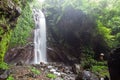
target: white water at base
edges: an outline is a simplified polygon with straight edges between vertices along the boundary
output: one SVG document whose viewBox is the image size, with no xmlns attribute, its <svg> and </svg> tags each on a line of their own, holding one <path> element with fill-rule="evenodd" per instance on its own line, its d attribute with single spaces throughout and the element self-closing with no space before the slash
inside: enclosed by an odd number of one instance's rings
<svg viewBox="0 0 120 80">
<path fill-rule="evenodd" d="M 33 9 L 34 19 L 35 23 L 34 38 L 34 59 L 33 64 L 40 64 L 40 62 L 47 63 L 46 48 L 46 26 L 45 17 L 43 13 L 40 9 Z"/>
</svg>

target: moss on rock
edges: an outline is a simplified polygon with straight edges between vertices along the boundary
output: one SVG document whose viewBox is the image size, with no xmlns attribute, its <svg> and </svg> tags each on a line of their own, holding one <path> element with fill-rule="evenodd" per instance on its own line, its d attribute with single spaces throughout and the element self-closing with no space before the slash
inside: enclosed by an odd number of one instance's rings
<svg viewBox="0 0 120 80">
<path fill-rule="evenodd" d="M 3 62 L 4 58 L 4 56 L 8 48 L 8 46 L 11 36 L 12 29 L 15 27 L 17 20 L 17 19 L 20 14 L 20 7 L 18 7 L 16 3 L 11 0 L 0 0 L 0 62 Z"/>
</svg>

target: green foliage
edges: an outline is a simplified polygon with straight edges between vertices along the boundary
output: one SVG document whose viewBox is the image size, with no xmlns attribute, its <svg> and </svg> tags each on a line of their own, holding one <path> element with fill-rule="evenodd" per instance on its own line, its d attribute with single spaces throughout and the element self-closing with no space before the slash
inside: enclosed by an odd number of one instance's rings
<svg viewBox="0 0 120 80">
<path fill-rule="evenodd" d="M 37 75 L 41 74 L 39 73 L 41 72 L 34 67 L 33 67 L 29 69 L 33 72 L 31 73 L 33 73 Z"/>
<path fill-rule="evenodd" d="M 69 5 L 68 4 L 73 6 L 75 8 L 79 10 L 81 10 L 85 12 L 91 16 L 96 18 L 97 23 L 97 27 L 98 33 L 99 34 L 103 36 L 103 38 L 109 47 L 113 47 L 118 46 L 115 44 L 119 44 L 119 42 L 117 38 L 115 39 L 116 34 L 120 32 L 120 14 L 119 16 L 120 10 L 120 4 L 119 6 L 120 0 L 99 0 L 97 1 L 93 0 L 87 1 L 89 0 L 83 0 L 77 1 L 79 0 L 74 0 L 70 2 L 68 1 L 70 0 L 64 0 L 67 2 L 63 5 L 65 6 Z"/>
<path fill-rule="evenodd" d="M 120 46 L 120 13 L 119 15 L 120 11 L 120 0 L 72 0 L 73 1 L 65 0 L 46 0 L 46 3 L 49 3 L 45 6 L 47 7 L 47 12 L 48 10 L 47 16 L 50 16 L 50 18 L 48 19 L 51 25 L 54 26 L 54 30 L 56 30 L 56 34 L 58 33 L 58 29 L 57 31 L 56 28 L 58 26 L 55 26 L 57 22 L 61 19 L 62 15 L 62 12 L 63 14 L 66 7 L 71 5 L 78 10 L 81 10 L 85 12 L 96 19 L 96 29 L 95 36 L 97 37 L 101 37 L 99 38 L 101 39 L 96 42 L 100 44 L 100 48 L 98 44 L 97 47 L 98 45 L 98 49 L 95 50 L 98 51 L 98 50 L 103 51 L 99 49 L 102 47 L 106 49 L 106 46 L 110 48 L 116 48 L 114 47 Z M 93 59 L 93 57 L 91 58 L 87 57 L 83 60 L 82 65 L 85 67 L 99 66 L 100 66 L 107 65 L 101 62 L 98 62 Z M 83 53 L 84 54 L 89 54 L 93 56 L 94 54 L 90 51 L 94 51 L 87 48 L 83 48 L 85 49 L 81 49 L 84 50 Z M 101 70 L 100 74 L 104 74 L 105 73 L 101 73 L 102 72 L 102 68 Z M 92 2 L 90 2 L 90 1 L 94 1 Z M 98 67 L 97 67 L 98 69 L 100 68 Z M 95 69 L 97 72 L 96 68 Z M 89 1 L 88 3 L 87 1 L 88 1 Z M 65 27 L 67 27 L 66 25 Z M 86 47 L 88 47 L 87 45 Z M 112 49 L 108 49 L 110 50 Z M 98 2 L 100 3 L 97 3 Z M 93 39 L 94 41 L 94 38 Z M 92 49 L 92 46 L 91 47 Z M 94 67 L 93 68 L 94 70 Z"/>
<path fill-rule="evenodd" d="M 0 62 L 0 69 L 6 70 L 4 69 L 9 69 L 8 64 L 4 62 Z"/>
<path fill-rule="evenodd" d="M 82 58 L 81 64 L 84 69 L 89 69 L 94 65 L 98 62 L 97 61 L 93 59 L 93 58 L 89 56 L 84 56 L 86 57 Z"/>
<path fill-rule="evenodd" d="M 114 34 L 114 35 L 120 32 L 120 17 L 118 16 L 114 16 L 116 17 L 112 17 L 112 19 L 108 21 L 107 25 L 112 29 L 112 34 Z"/>
<path fill-rule="evenodd" d="M 13 46 L 20 45 L 21 46 L 26 44 L 27 43 L 27 39 L 30 35 L 31 32 L 34 25 L 32 17 L 32 12 L 28 3 L 27 3 L 24 9 L 24 11 L 23 9 L 20 18 L 19 16 L 16 27 L 13 32 L 11 38 L 10 43 L 10 47 L 15 47 Z"/>
<path fill-rule="evenodd" d="M 41 3 L 38 2 L 38 0 L 33 0 L 32 3 L 29 4 L 32 5 L 33 9 L 34 8 L 42 9 L 43 7 L 43 2 Z"/>
<path fill-rule="evenodd" d="M 100 75 L 98 76 L 103 77 L 108 76 L 109 78 L 109 73 L 107 63 L 106 61 L 102 62 L 97 61 L 91 57 L 90 57 L 86 56 L 88 57 L 82 59 L 81 64 L 81 66 L 85 69 L 89 69 L 90 70 L 97 75 Z"/>
<path fill-rule="evenodd" d="M 103 61 L 101 62 L 97 61 L 95 65 L 103 66 L 107 66 L 107 61 Z"/>
<path fill-rule="evenodd" d="M 97 21 L 101 21 L 99 22 L 101 23 L 97 22 L 97 24 L 102 24 L 101 27 L 103 24 L 105 28 L 101 29 L 102 33 L 105 33 L 101 35 L 103 36 L 103 39 L 104 37 L 108 45 L 112 48 L 117 47 L 119 43 L 119 42 L 116 37 L 117 33 L 119 33 L 120 31 L 120 25 L 119 27 L 120 23 L 120 15 L 119 14 L 120 10 L 119 6 L 120 8 L 119 2 L 120 4 L 120 0 L 115 1 L 117 0 L 109 0 L 111 1 L 107 0 L 101 0 L 98 6 L 96 6 L 94 10 L 91 10 L 95 12 L 93 13 L 98 15 L 95 17 L 97 17 Z"/>
<path fill-rule="evenodd" d="M 120 42 L 120 33 L 117 33 L 116 37 L 119 42 Z"/>
<path fill-rule="evenodd" d="M 94 73 L 99 74 L 100 77 L 103 77 L 108 76 L 109 78 L 109 74 L 108 67 L 107 66 L 103 66 L 95 65 L 97 66 L 92 66 L 92 69 L 91 69 Z"/>
<path fill-rule="evenodd" d="M 3 62 L 4 58 L 4 56 L 8 48 L 8 44 L 10 40 L 11 35 L 11 31 L 9 31 L 3 35 L 0 35 L 0 36 L 2 39 L 0 42 L 0 62 Z M 2 31 L 4 30 L 0 29 L 0 33 L 4 32 Z"/>
<path fill-rule="evenodd" d="M 18 3 L 20 1 L 18 0 L 13 0 L 14 3 Z"/>
<path fill-rule="evenodd" d="M 91 45 L 90 47 L 85 45 L 82 49 L 82 54 L 83 52 L 86 58 L 88 57 L 90 58 L 94 57 L 94 53 L 95 54 L 92 48 L 91 49 Z"/>
<path fill-rule="evenodd" d="M 14 10 L 11 10 L 10 14 L 11 13 L 12 13 L 14 14 L 9 16 L 9 10 L 11 8 L 8 8 L 9 5 L 9 7 L 11 6 L 6 3 L 9 1 L 5 0 L 0 2 L 2 3 L 0 7 L 1 8 L 0 15 L 0 62 L 3 62 L 4 58 L 4 56 L 8 48 L 11 36 L 12 30 L 10 28 L 14 26 L 12 25 L 15 25 L 14 21 L 10 22 L 11 20 L 12 18 L 13 20 L 13 16 L 15 16 Z M 13 1 L 15 6 L 17 6 L 19 2 L 23 2 L 24 0 L 21 1 L 17 0 L 11 0 Z M 13 38 L 12 36 L 12 41 L 11 41 L 14 46 L 15 42 L 14 40 L 17 38 L 15 37 Z M 14 33 L 12 34 L 16 34 L 16 32 L 19 32 L 20 34 L 19 30 L 21 29 L 18 30 Z M 27 11 L 29 14 L 30 11 L 31 10 Z M 26 16 L 25 14 L 24 18 Z M 20 21 L 19 19 L 18 23 Z M 23 5 L 22 3 L 21 5 Z M 22 24 L 21 26 L 23 26 Z"/>
<path fill-rule="evenodd" d="M 8 80 L 14 80 L 14 76 L 13 78 L 10 74 L 8 78 L 6 79 Z"/>
<path fill-rule="evenodd" d="M 8 23 L 7 24 L 7 19 L 5 17 L 5 13 L 4 12 L 0 12 L 0 62 L 3 62 L 4 56 L 8 47 L 8 44 L 10 40 L 11 34 L 11 32 L 9 28 L 10 27 Z M 5 3 L 4 7 L 6 5 Z M 0 7 L 1 7 L 1 6 L 0 5 Z"/>
<path fill-rule="evenodd" d="M 120 45 L 120 33 L 117 33 L 115 37 L 114 45 L 112 46 L 117 47 L 115 46 L 119 47 Z"/>
<path fill-rule="evenodd" d="M 106 27 L 99 21 L 97 23 L 98 27 L 97 25 L 98 35 L 99 33 L 102 37 L 103 35 L 103 38 L 110 48 L 111 46 L 112 48 L 113 43 L 112 45 L 111 43 L 114 38 L 113 34 L 112 36 L 111 33 L 111 29 Z"/>
<path fill-rule="evenodd" d="M 51 10 L 47 12 L 46 15 L 47 16 L 52 16 L 51 18 L 51 22 L 50 20 L 51 24 L 53 24 L 54 25 L 58 23 L 62 16 L 64 11 L 63 8 L 66 8 L 64 7 L 63 6 L 64 1 L 60 0 L 47 0 L 44 5 L 44 8 L 48 9 L 46 10 Z"/>
<path fill-rule="evenodd" d="M 90 68 L 89 69 L 93 66 L 91 65 L 95 65 L 97 62 L 98 61 L 94 60 L 94 56 L 95 54 L 93 50 L 91 49 L 93 48 L 89 48 L 87 45 L 86 47 L 82 48 L 82 57 L 81 61 L 82 59 L 81 64 L 83 67 L 84 68 L 88 68 L 86 69 Z"/>
<path fill-rule="evenodd" d="M 57 78 L 57 76 L 55 74 L 49 73 L 48 72 L 47 77 L 53 79 Z"/>
</svg>

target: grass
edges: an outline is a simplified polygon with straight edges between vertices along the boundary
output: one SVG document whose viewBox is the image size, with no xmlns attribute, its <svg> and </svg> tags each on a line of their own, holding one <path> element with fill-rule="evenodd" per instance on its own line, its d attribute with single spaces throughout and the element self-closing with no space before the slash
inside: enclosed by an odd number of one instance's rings
<svg viewBox="0 0 120 80">
<path fill-rule="evenodd" d="M 9 68 L 8 64 L 4 62 L 0 62 L 0 69 L 7 70 L 5 69 L 9 69 Z"/>
<path fill-rule="evenodd" d="M 9 80 L 14 80 L 14 79 L 11 75 L 6 79 Z"/>
<path fill-rule="evenodd" d="M 55 79 L 57 76 L 55 74 L 49 73 L 48 72 L 47 77 L 51 79 Z"/>
<path fill-rule="evenodd" d="M 100 77 L 103 77 L 108 76 L 109 78 L 109 73 L 108 68 L 109 67 L 105 66 L 96 65 L 91 67 L 93 68 L 91 69 L 94 73 L 99 74 Z"/>
<path fill-rule="evenodd" d="M 81 63 L 81 64 L 84 69 L 88 69 L 92 71 L 94 73 L 100 77 L 105 77 L 105 76 L 109 77 L 109 73 L 107 63 L 107 61 L 98 61 L 92 58 L 93 57 L 88 57 L 88 55 L 85 59 L 84 57 Z"/>
<path fill-rule="evenodd" d="M 40 71 L 34 67 L 31 68 L 30 66 L 30 69 L 32 73 L 39 75 L 40 73 Z"/>
</svg>

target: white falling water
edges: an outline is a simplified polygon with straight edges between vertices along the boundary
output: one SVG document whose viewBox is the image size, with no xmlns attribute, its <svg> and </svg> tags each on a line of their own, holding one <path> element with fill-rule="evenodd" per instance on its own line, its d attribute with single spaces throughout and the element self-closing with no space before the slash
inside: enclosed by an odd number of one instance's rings
<svg viewBox="0 0 120 80">
<path fill-rule="evenodd" d="M 34 59 L 33 63 L 36 64 L 40 64 L 38 63 L 42 62 L 46 63 L 47 62 L 46 51 L 46 26 L 45 17 L 43 13 L 40 9 L 33 9 L 34 18 L 35 24 L 36 28 L 35 26 L 34 37 Z"/>
</svg>

